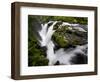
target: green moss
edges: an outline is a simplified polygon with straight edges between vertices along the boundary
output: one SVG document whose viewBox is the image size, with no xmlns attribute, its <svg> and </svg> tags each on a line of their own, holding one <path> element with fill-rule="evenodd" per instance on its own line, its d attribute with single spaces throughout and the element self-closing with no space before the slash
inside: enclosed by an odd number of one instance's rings
<svg viewBox="0 0 100 82">
<path fill-rule="evenodd" d="M 45 59 L 43 55 L 36 54 L 32 56 L 30 56 L 30 61 L 31 59 L 30 63 L 31 61 L 30 65 L 33 66 L 43 66 L 48 65 L 48 60 L 46 58 Z M 33 60 L 35 61 L 32 61 Z"/>
<path fill-rule="evenodd" d="M 52 37 L 55 42 L 61 47 L 67 47 L 69 42 L 65 37 L 63 34 L 64 33 L 59 32 L 55 32 Z"/>
<path fill-rule="evenodd" d="M 35 28 L 32 26 L 32 22 L 36 21 L 34 19 L 34 17 L 29 16 L 28 20 L 29 18 L 28 23 L 29 21 L 28 25 L 29 23 L 28 28 L 29 26 L 28 31 L 28 66 L 43 66 L 48 65 L 48 59 L 44 56 L 46 56 L 46 54 L 40 46 L 39 46 L 37 38 L 35 37 L 33 33 L 32 28 Z"/>
<path fill-rule="evenodd" d="M 64 47 L 68 47 L 72 45 L 80 45 L 86 42 L 87 40 L 87 33 L 85 32 L 81 32 L 77 30 L 74 30 L 74 31 L 70 29 L 68 28 L 70 27 L 63 26 L 65 27 L 58 28 L 55 32 L 52 37 L 53 41 L 59 46 L 63 48 Z"/>
<path fill-rule="evenodd" d="M 48 16 L 34 15 L 28 15 L 33 19 L 37 19 L 42 23 L 44 23 L 50 21 L 60 21 L 72 23 L 75 23 L 87 25 L 88 22 L 87 17 L 74 17 L 60 16 Z"/>
</svg>

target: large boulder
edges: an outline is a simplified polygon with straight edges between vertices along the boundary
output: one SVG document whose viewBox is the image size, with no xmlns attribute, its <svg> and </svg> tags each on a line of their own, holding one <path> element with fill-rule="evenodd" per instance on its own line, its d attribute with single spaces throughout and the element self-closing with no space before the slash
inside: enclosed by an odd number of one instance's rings
<svg viewBox="0 0 100 82">
<path fill-rule="evenodd" d="M 55 45 L 61 47 L 61 48 L 65 48 L 66 46 L 66 48 L 71 46 L 82 45 L 87 43 L 87 31 L 81 31 L 77 29 L 72 28 L 74 27 L 65 26 L 61 26 L 57 28 L 56 26 L 57 26 L 57 25 L 53 28 L 57 29 L 56 30 L 53 35 L 52 38 L 53 42 L 54 40 Z M 79 28 L 81 28 L 80 26 Z"/>
</svg>

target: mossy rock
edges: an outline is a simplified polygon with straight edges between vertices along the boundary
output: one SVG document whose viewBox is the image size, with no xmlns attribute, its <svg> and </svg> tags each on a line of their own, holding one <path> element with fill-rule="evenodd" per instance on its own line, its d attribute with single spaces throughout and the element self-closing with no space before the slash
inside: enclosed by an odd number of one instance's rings
<svg viewBox="0 0 100 82">
<path fill-rule="evenodd" d="M 53 39 L 56 43 L 57 44 L 61 47 L 65 47 L 68 46 L 68 42 L 69 43 L 67 39 L 61 34 L 57 33 L 54 33 L 52 37 Z"/>
<path fill-rule="evenodd" d="M 72 46 L 77 45 L 81 45 L 87 43 L 87 32 L 77 31 L 79 30 L 72 30 L 68 28 L 70 27 L 66 26 L 64 26 L 62 27 L 57 29 L 53 35 L 52 38 L 55 44 L 56 42 L 57 46 L 62 47 L 60 48 L 67 47 L 68 47 L 72 45 Z"/>
</svg>

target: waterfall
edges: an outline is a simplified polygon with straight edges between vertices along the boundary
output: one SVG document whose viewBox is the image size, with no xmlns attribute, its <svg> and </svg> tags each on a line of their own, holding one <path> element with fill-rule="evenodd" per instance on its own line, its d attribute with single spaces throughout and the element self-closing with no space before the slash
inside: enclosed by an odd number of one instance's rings
<svg viewBox="0 0 100 82">
<path fill-rule="evenodd" d="M 86 55 L 86 53 L 84 51 L 85 48 L 86 50 L 87 44 L 79 46 L 78 44 L 76 47 L 76 48 L 68 50 L 65 51 L 64 48 L 62 48 L 58 49 L 54 54 L 54 49 L 55 45 L 51 39 L 52 36 L 55 31 L 53 28 L 55 24 L 56 26 L 57 22 L 58 21 L 49 21 L 48 23 L 42 24 L 41 25 L 42 28 L 39 32 L 39 34 L 41 38 L 41 40 L 39 40 L 40 43 L 43 48 L 45 46 L 47 49 L 46 54 L 48 55 L 46 57 L 49 61 L 48 65 L 54 65 L 58 60 L 60 63 L 61 64 L 66 64 L 67 65 L 72 64 L 70 61 L 71 58 L 75 56 L 75 53 L 78 53 L 76 52 L 81 53 Z M 63 22 L 62 25 L 63 27 L 63 25 L 67 25 L 75 27 L 75 29 L 78 29 L 85 32 L 84 29 L 79 27 L 79 24 L 72 24 Z M 47 25 L 50 24 L 52 25 Z"/>
<path fill-rule="evenodd" d="M 61 63 L 59 64 L 69 65 L 73 64 L 71 61 L 72 58 L 78 55 L 77 54 L 77 53 L 81 53 L 83 57 L 84 56 L 87 56 L 87 53 L 85 51 L 87 47 L 87 44 L 80 46 L 76 46 L 76 48 L 70 49 L 65 51 L 64 48 L 60 48 L 60 49 L 56 51 L 55 56 L 56 54 L 56 61 L 59 61 Z M 76 55 L 75 56 L 75 54 L 76 54 Z"/>
<path fill-rule="evenodd" d="M 42 39 L 43 40 L 39 41 L 41 44 L 41 46 L 46 46 L 47 50 L 46 52 L 47 54 L 47 58 L 49 61 L 49 65 L 53 65 L 55 62 L 54 63 L 56 56 L 55 58 L 54 49 L 54 44 L 51 40 L 51 38 L 53 34 L 55 31 L 56 30 L 53 30 L 54 25 L 58 22 L 57 21 L 53 22 L 54 23 L 52 25 L 48 27 L 48 24 L 51 23 L 52 23 L 52 21 L 51 21 L 43 25 L 42 23 L 41 27 L 42 25 L 42 29 L 43 30 L 39 31 L 39 33 Z M 48 30 L 47 31 L 47 29 L 48 29 Z"/>
</svg>

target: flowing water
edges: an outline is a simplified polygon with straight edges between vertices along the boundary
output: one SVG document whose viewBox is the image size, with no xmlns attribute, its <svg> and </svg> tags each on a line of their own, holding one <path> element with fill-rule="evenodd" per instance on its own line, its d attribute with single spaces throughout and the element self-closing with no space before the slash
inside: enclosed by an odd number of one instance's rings
<svg viewBox="0 0 100 82">
<path fill-rule="evenodd" d="M 66 50 L 63 48 L 58 49 L 55 53 L 54 50 L 55 45 L 51 39 L 52 36 L 55 31 L 56 30 L 53 30 L 54 25 L 58 24 L 57 23 L 57 21 L 52 22 L 54 23 L 51 22 L 53 21 L 49 21 L 48 23 L 42 24 L 41 25 L 42 28 L 39 32 L 39 34 L 42 40 L 39 40 L 40 43 L 43 48 L 44 46 L 48 49 L 46 51 L 47 56 L 46 56 L 49 61 L 49 65 L 53 65 L 58 61 L 61 63 L 59 64 L 64 64 L 68 65 L 69 64 L 73 64 L 70 62 L 71 58 L 75 56 L 75 52 L 76 54 L 78 52 L 79 54 L 79 52 L 85 54 L 86 55 L 85 51 L 84 53 L 84 49 L 88 48 L 87 47 L 87 44 L 81 46 L 77 45 L 76 48 L 72 49 Z M 77 24 L 72 24 L 64 22 L 62 23 L 63 27 L 64 25 L 68 25 L 74 27 L 76 29 L 78 29 L 85 32 L 85 30 L 84 29 L 79 27 L 81 25 Z M 47 24 L 51 24 L 49 23 L 52 23 L 50 26 Z"/>
</svg>

